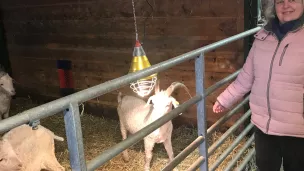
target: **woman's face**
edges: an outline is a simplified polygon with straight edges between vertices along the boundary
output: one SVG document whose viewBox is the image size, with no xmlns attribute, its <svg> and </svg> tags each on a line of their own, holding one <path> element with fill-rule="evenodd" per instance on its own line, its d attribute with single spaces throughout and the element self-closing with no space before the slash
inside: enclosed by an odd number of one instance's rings
<svg viewBox="0 0 304 171">
<path fill-rule="evenodd" d="M 281 24 L 285 23 L 289 21 L 295 20 L 299 18 L 300 18 L 303 13 L 303 0 L 274 0 L 275 4 L 275 6 L 276 14 Z"/>
</svg>

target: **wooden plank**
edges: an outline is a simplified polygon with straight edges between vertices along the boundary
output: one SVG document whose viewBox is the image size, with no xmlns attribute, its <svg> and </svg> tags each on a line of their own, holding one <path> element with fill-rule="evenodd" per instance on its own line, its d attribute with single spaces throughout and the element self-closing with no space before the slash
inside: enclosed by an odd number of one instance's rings
<svg viewBox="0 0 304 171">
<path fill-rule="evenodd" d="M 84 61 L 72 60 L 73 66 L 73 70 L 77 71 L 81 71 L 90 73 L 90 72 L 94 75 L 100 75 L 95 72 L 108 73 L 112 73 L 116 72 L 123 73 L 128 73 L 130 64 L 126 64 L 126 63 L 108 59 L 109 61 L 104 60 L 96 61 Z M 14 68 L 16 69 L 20 68 L 21 72 L 23 70 L 33 71 L 47 69 L 56 69 L 56 60 L 52 59 L 34 58 L 27 57 L 11 56 L 11 63 L 15 64 Z M 180 64 L 165 71 L 167 76 L 173 76 L 169 74 L 177 73 L 188 74 L 184 76 L 189 76 L 189 74 L 194 74 L 194 62 L 190 61 L 183 64 Z M 228 64 L 229 68 L 221 66 L 225 64 L 218 64 L 211 59 L 207 58 L 206 61 L 206 66 L 210 69 L 205 72 L 227 73 L 231 73 L 236 71 L 241 65 L 238 67 L 232 68 Z M 216 60 L 219 61 L 227 61 L 227 59 Z"/>
<path fill-rule="evenodd" d="M 213 17 L 222 17 L 229 16 L 238 17 L 243 15 L 243 13 L 239 11 L 242 10 L 244 8 L 242 4 L 241 3 L 242 0 L 210 0 L 209 10 L 213 13 Z"/>
<path fill-rule="evenodd" d="M 87 7 L 83 4 L 81 5 L 77 2 L 72 2 L 70 3 L 61 3 L 45 5 L 42 4 L 33 6 L 29 5 L 19 5 L 15 7 L 8 7 L 4 8 L 3 13 L 3 20 L 21 21 L 34 20 L 71 20 L 88 19 L 87 13 L 83 13 L 85 9 L 81 9 L 81 7 Z"/>
<path fill-rule="evenodd" d="M 82 61 L 72 60 L 73 67 L 72 70 L 77 76 L 90 76 L 99 78 L 97 80 L 104 82 L 104 81 L 122 76 L 128 73 L 130 64 L 121 63 L 118 61 L 113 60 L 105 61 Z M 25 71 L 29 73 L 44 72 L 57 72 L 56 61 L 52 59 L 30 58 L 23 58 L 16 56 L 11 56 L 11 63 L 13 71 L 17 74 L 21 74 Z M 190 77 L 194 77 L 194 62 L 191 64 L 187 63 L 178 65 L 165 71 L 161 73 L 165 79 L 186 81 Z M 229 67 L 222 67 L 226 64 L 220 64 L 216 63 L 212 60 L 206 59 L 206 73 L 210 73 L 210 78 L 207 84 L 208 85 L 212 84 L 217 79 L 217 75 L 221 75 L 223 79 L 227 74 L 227 72 L 234 72 L 239 68 L 231 68 L 230 65 L 225 65 Z M 175 73 L 179 73 L 178 75 Z M 225 61 L 225 59 L 222 60 Z"/>
<path fill-rule="evenodd" d="M 234 72 L 239 69 L 242 65 L 242 63 L 239 63 L 239 58 L 242 58 L 242 55 L 238 55 L 238 53 L 236 53 L 235 56 L 228 58 L 206 58 L 205 61 L 205 71 L 208 72 L 227 72 L 231 73 Z M 194 63 L 195 65 L 195 61 L 194 59 L 193 60 L 189 60 L 189 61 L 178 65 L 175 67 L 176 69 L 182 72 L 195 72 Z"/>
<path fill-rule="evenodd" d="M 21 46 L 17 46 L 11 44 L 7 46 L 11 56 L 17 56 L 21 58 L 24 57 L 28 57 L 44 59 L 54 59 L 52 60 L 64 59 L 82 61 L 87 61 L 89 57 L 91 62 L 98 61 L 105 61 L 109 58 L 119 62 L 122 61 L 127 64 L 131 60 L 134 47 L 127 48 L 123 48 L 119 49 L 112 47 L 114 48 L 64 48 L 60 47 L 56 48 L 50 48 L 39 46 L 33 46 L 29 47 Z M 153 64 L 158 63 L 190 51 L 177 49 L 173 51 L 170 49 L 164 49 L 160 50 L 156 49 L 147 49 L 144 45 L 144 49 L 152 65 Z M 243 55 L 242 51 L 237 52 L 230 50 L 228 51 L 212 51 L 205 54 L 205 58 L 209 58 L 215 62 L 218 59 L 222 59 L 237 60 L 238 56 Z"/>
<path fill-rule="evenodd" d="M 133 56 L 134 47 L 124 49 L 112 48 L 60 48 L 62 47 L 56 48 L 50 48 L 39 46 L 34 46 L 28 47 L 11 45 L 11 43 L 8 47 L 11 56 L 17 56 L 21 58 L 28 57 L 51 60 L 49 59 L 57 60 L 62 59 L 80 61 L 84 62 L 88 61 L 88 59 L 92 62 L 96 61 L 97 62 L 106 61 L 111 59 L 122 63 L 129 64 Z M 160 51 L 156 49 L 150 50 L 146 49 L 146 53 L 152 65 L 155 61 L 159 62 L 181 54 L 187 51 L 173 51 L 168 49 Z M 219 57 L 225 56 L 223 55 L 230 56 L 229 52 L 218 52 L 217 55 Z M 153 56 L 153 58 L 150 59 L 150 56 Z"/>
<path fill-rule="evenodd" d="M 59 80 L 58 76 L 57 71 L 48 71 L 44 70 L 42 71 L 34 71 L 36 72 L 25 71 L 13 72 L 14 76 L 13 76 L 16 81 L 17 82 L 21 84 L 27 84 L 31 85 L 34 84 L 39 83 L 40 86 L 46 85 L 59 87 Z M 100 84 L 113 79 L 118 78 L 116 77 L 111 78 L 110 76 L 106 77 L 95 76 L 93 75 L 89 75 L 85 72 L 73 71 L 73 79 L 75 87 L 75 88 L 79 89 L 83 89 Z M 174 81 L 179 81 L 184 83 L 191 91 L 190 93 L 194 95 L 195 93 L 195 88 L 194 79 L 186 81 L 179 78 L 175 79 L 168 77 L 163 76 L 163 74 L 160 74 L 159 77 L 161 80 L 162 88 L 166 88 Z M 208 79 L 209 75 L 209 73 L 205 73 L 207 77 L 205 87 L 209 87 L 214 84 L 213 80 Z M 223 75 L 218 78 L 220 78 L 225 77 L 224 73 Z M 182 93 L 187 96 L 186 92 Z M 180 77 L 184 79 L 184 76 Z M 129 87 L 128 85 L 124 87 Z M 212 72 L 210 75 L 213 74 Z"/>
<path fill-rule="evenodd" d="M 42 33 L 47 34 L 81 34 L 96 35 L 100 34 L 111 35 L 134 35 L 134 22 L 132 18 L 105 18 L 98 20 L 60 20 L 38 21 L 5 21 L 4 24 L 7 33 L 20 33 L 27 34 L 31 33 L 40 34 Z M 227 37 L 235 35 L 237 32 L 237 19 L 233 17 L 231 18 L 208 18 L 204 17 L 198 18 L 182 18 L 176 17 L 174 18 L 155 18 L 147 21 L 146 32 L 147 35 L 153 35 L 164 36 L 164 38 L 175 35 L 182 36 L 221 36 Z M 138 25 L 139 37 L 143 36 L 143 19 L 138 19 Z"/>
<path fill-rule="evenodd" d="M 108 79 L 112 79 L 128 73 L 132 56 L 129 57 L 124 51 L 108 51 L 102 52 L 78 51 L 62 49 L 56 50 L 37 48 L 39 49 L 23 48 L 10 48 L 11 61 L 15 72 L 19 71 L 42 70 L 56 68 L 56 60 L 61 59 L 71 60 L 73 64 L 73 71 L 80 71 L 77 75 L 83 73 L 89 75 L 104 77 L 106 73 L 110 73 L 113 75 L 105 77 Z M 237 55 L 243 53 L 219 52 L 211 52 L 206 55 L 206 71 L 208 72 L 223 73 L 226 77 L 225 73 L 230 72 L 230 73 L 234 72 L 242 66 L 243 59 L 242 55 Z M 176 72 L 189 73 L 180 79 L 183 80 L 189 76 L 194 76 L 194 60 L 189 60 L 161 73 L 165 77 L 172 77 Z M 154 54 L 156 55 L 151 55 L 150 60 L 151 64 L 155 64 L 163 61 L 169 59 L 168 56 Z M 212 84 L 214 76 L 210 78 Z M 37 66 L 34 68 L 28 66 L 30 66 Z M 15 63 L 18 65 L 14 67 Z"/>
<path fill-rule="evenodd" d="M 35 90 L 34 92 L 42 95 L 54 97 L 59 97 L 59 86 L 47 85 L 42 84 L 44 83 L 34 82 L 20 83 L 18 80 L 18 85 L 24 88 L 29 88 Z M 120 91 L 124 93 L 125 94 L 136 96 L 129 87 L 123 87 L 116 91 L 102 95 L 94 99 L 97 103 L 101 104 L 106 105 L 109 107 L 113 107 L 117 106 L 117 92 Z M 184 90 L 180 89 L 175 92 L 172 96 L 176 98 L 176 100 L 180 102 L 180 103 L 184 103 L 185 101 L 190 99 L 190 95 L 186 94 Z M 219 89 L 215 92 L 210 95 L 206 98 L 206 105 L 211 106 L 215 103 L 216 99 L 220 93 L 224 90 L 225 87 Z M 196 92 L 191 92 L 192 96 L 194 96 Z M 191 112 L 191 110 L 195 110 L 195 106 L 194 105 L 193 109 L 189 109 Z M 76 92 L 82 89 L 76 88 Z M 194 90 L 195 89 L 190 87 L 189 86 L 190 90 Z M 33 91 L 31 92 L 29 91 L 28 93 L 33 93 Z"/>
<path fill-rule="evenodd" d="M 60 96 L 59 92 L 60 92 L 59 84 L 58 86 L 54 85 L 39 83 L 41 82 L 27 81 L 29 82 L 21 81 L 17 81 L 16 85 L 18 87 L 35 90 L 27 92 L 30 93 L 34 92 L 42 95 L 54 97 L 58 97 Z M 117 99 L 118 91 L 122 92 L 124 94 L 135 96 L 136 96 L 129 87 L 126 86 L 121 88 L 117 90 L 100 96 L 93 100 L 97 103 L 109 106 L 109 107 L 113 107 L 117 106 Z M 191 98 L 190 97 L 183 89 L 178 89 L 171 95 L 176 98 L 176 100 L 182 103 L 183 103 Z M 226 88 L 222 87 L 215 92 L 209 95 L 206 99 L 206 105 L 211 106 L 213 105 L 216 100 L 217 96 Z M 76 88 L 75 87 L 75 92 L 79 91 L 82 89 Z M 190 92 L 193 98 L 194 94 L 195 96 L 195 92 Z M 191 87 L 187 87 L 191 90 L 196 90 Z M 191 110 L 195 110 L 195 106 L 194 105 Z"/>
<path fill-rule="evenodd" d="M 1 6 L 4 11 L 12 9 L 17 9 L 21 10 L 25 8 L 29 8 L 33 10 L 33 9 L 36 10 L 40 8 L 38 7 L 60 7 L 66 5 L 70 5 L 75 4 L 79 5 L 84 4 L 91 3 L 97 0 L 80 0 L 82 1 L 74 0 L 46 0 L 42 1 L 38 0 L 29 0 L 25 1 L 19 0 L 2 0 L 0 3 Z"/>
<path fill-rule="evenodd" d="M 90 36 L 82 35 L 75 35 L 53 34 L 7 34 L 7 43 L 18 46 L 35 46 L 69 48 L 79 48 L 83 49 L 90 48 L 94 49 L 99 48 L 112 48 L 125 49 L 127 48 L 132 49 L 135 43 L 135 39 L 134 35 L 118 36 L 91 35 Z M 178 50 L 179 51 L 190 51 L 210 44 L 227 38 L 224 36 L 214 36 L 210 35 L 202 36 L 156 36 L 151 35 L 145 37 L 145 41 L 143 46 L 147 51 L 156 49 L 159 51 L 169 49 L 172 51 Z M 236 50 L 237 46 L 237 42 L 233 42 L 216 49 L 216 51 L 229 51 Z"/>
<path fill-rule="evenodd" d="M 58 75 L 56 65 L 56 61 L 49 60 L 45 60 L 29 58 L 24 58 L 12 57 L 11 60 L 14 77 L 17 81 L 22 83 L 27 82 L 33 83 L 38 82 L 49 85 L 58 86 L 59 82 L 58 79 Z M 106 70 L 102 71 L 104 68 L 100 65 L 93 63 L 73 62 L 73 66 L 72 70 L 74 75 L 75 87 L 81 89 L 96 85 L 124 75 L 128 73 L 128 68 L 122 70 L 118 70 L 122 67 L 117 67 L 117 70 Z M 159 74 L 159 78 L 161 79 L 161 84 L 166 87 L 170 85 L 174 81 L 178 81 L 185 82 L 187 86 L 191 89 L 195 89 L 194 76 L 194 72 L 181 72 L 178 68 L 173 68 Z M 229 73 L 206 72 L 206 88 L 214 84 L 214 82 L 218 81 L 226 77 Z M 116 68 L 112 65 L 108 68 Z M 175 73 L 179 73 L 178 75 Z"/>
<path fill-rule="evenodd" d="M 242 17 L 238 17 L 237 20 L 237 32 L 241 32 L 245 31 L 244 28 L 244 17 L 240 18 Z M 245 39 L 241 39 L 236 41 L 237 45 L 237 49 L 240 50 L 242 50 L 243 52 L 244 40 Z"/>
<path fill-rule="evenodd" d="M 245 13 L 244 8 L 244 1 L 242 0 L 236 0 L 237 2 L 237 7 L 238 5 L 237 12 L 238 10 L 237 14 L 238 12 L 238 16 L 236 17 L 244 19 L 244 11 Z"/>
<path fill-rule="evenodd" d="M 59 86 L 57 71 L 55 61 L 51 62 L 51 60 L 45 60 L 29 58 L 15 58 L 13 57 L 11 61 L 14 73 L 14 79 L 18 82 L 24 84 L 30 84 L 39 83 L 39 85 Z M 72 69 L 74 76 L 75 88 L 82 89 L 90 87 L 110 80 L 126 74 L 128 72 L 114 71 L 116 70 L 106 71 L 102 71 L 103 67 L 99 67 L 102 65 L 96 65 L 96 63 L 91 63 L 91 64 L 80 62 L 73 62 L 73 69 Z M 161 86 L 166 88 L 174 81 L 180 81 L 184 82 L 190 90 L 195 91 L 194 72 L 182 72 L 175 68 L 173 68 L 159 74 L 159 78 L 161 79 Z M 206 72 L 206 87 L 213 85 L 217 81 L 222 79 L 228 75 L 228 73 L 224 73 Z M 191 94 L 195 94 L 195 92 L 191 92 Z M 176 73 L 181 73 L 177 76 Z M 186 92 L 183 94 L 187 96 Z M 114 67 L 108 67 L 111 68 L 116 68 Z M 194 78 L 190 80 L 189 78 Z"/>
<path fill-rule="evenodd" d="M 100 1 L 92 0 L 80 1 L 73 0 L 57 1 L 47 1 L 43 2 L 35 0 L 31 0 L 28 4 L 18 0 L 14 3 L 3 2 L 4 16 L 4 20 L 62 20 L 62 19 L 69 20 L 83 20 L 92 19 L 97 20 L 102 18 L 133 17 L 132 3 L 128 0 L 112 1 Z M 205 1 L 197 0 L 187 1 L 181 0 L 169 1 L 155 0 L 149 4 L 151 4 L 153 8 L 153 17 L 196 17 L 200 16 L 209 17 L 238 17 L 239 9 L 243 8 L 238 1 L 234 0 L 203 0 Z M 146 1 L 135 1 L 136 17 L 145 17 L 149 16 L 152 10 Z"/>
<path fill-rule="evenodd" d="M 30 95 L 33 94 L 39 94 L 47 96 L 50 98 L 59 98 L 60 96 L 60 90 L 58 85 L 58 87 L 46 84 L 41 83 L 43 82 L 37 81 L 36 82 L 31 79 L 28 80 L 31 82 L 21 82 L 17 81 L 14 86 L 15 86 L 16 92 L 16 96 L 19 97 L 27 97 L 31 98 Z M 34 99 L 32 100 L 36 100 L 38 99 Z M 24 91 L 25 90 L 27 91 Z"/>
</svg>

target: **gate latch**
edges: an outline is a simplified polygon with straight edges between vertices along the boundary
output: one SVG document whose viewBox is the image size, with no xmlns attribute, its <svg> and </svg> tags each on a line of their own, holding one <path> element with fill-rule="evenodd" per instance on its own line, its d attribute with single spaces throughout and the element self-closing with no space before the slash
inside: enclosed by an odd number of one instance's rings
<svg viewBox="0 0 304 171">
<path fill-rule="evenodd" d="M 37 130 L 38 129 L 38 125 L 40 125 L 40 120 L 36 120 L 34 121 L 30 121 L 29 126 L 31 126 L 33 130 Z"/>
</svg>

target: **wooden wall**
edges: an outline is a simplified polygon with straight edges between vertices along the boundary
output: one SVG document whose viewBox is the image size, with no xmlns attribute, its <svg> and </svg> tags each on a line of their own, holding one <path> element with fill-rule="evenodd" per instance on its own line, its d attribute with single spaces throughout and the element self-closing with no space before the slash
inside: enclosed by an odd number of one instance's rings
<svg viewBox="0 0 304 171">
<path fill-rule="evenodd" d="M 9 54 L 14 77 L 17 82 L 17 94 L 25 96 L 29 95 L 33 98 L 49 100 L 60 97 L 58 76 L 56 66 L 56 59 L 67 59 L 72 61 L 75 86 L 77 91 L 124 75 L 128 73 L 135 41 L 133 17 L 131 0 L 113 0 L 109 1 L 101 0 L 43 0 L 1 0 L 2 16 L 6 32 Z M 143 46 L 152 65 L 181 54 L 237 34 L 244 30 L 243 13 L 243 0 L 149 0 L 154 9 L 153 18 L 148 18 L 146 24 L 146 37 Z M 216 82 L 239 69 L 243 63 L 243 41 L 241 40 L 215 50 L 206 54 L 206 87 L 210 86 Z M 159 74 L 161 81 L 161 88 L 165 88 L 174 81 L 183 81 L 191 90 L 191 94 L 195 95 L 195 84 L 194 61 L 188 61 Z M 116 116 L 115 110 L 117 90 L 86 103 L 86 110 L 94 114 Z M 139 37 L 142 41 L 143 37 L 144 19 L 151 13 L 151 8 L 145 0 L 135 0 Z M 208 121 L 212 123 L 218 119 L 221 115 L 213 114 L 211 110 L 217 96 L 226 87 L 224 87 L 207 98 L 208 114 Z M 196 123 L 196 110 L 194 106 L 186 113 L 175 120 L 180 123 Z M 181 103 L 189 98 L 184 90 L 179 90 L 175 96 Z M 125 87 L 120 90 L 131 95 L 129 88 Z"/>
</svg>

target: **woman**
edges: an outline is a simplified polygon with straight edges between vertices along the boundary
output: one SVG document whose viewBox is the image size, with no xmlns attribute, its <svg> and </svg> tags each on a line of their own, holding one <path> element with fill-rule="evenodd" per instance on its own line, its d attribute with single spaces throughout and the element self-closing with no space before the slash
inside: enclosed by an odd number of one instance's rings
<svg viewBox="0 0 304 171">
<path fill-rule="evenodd" d="M 216 102 L 213 107 L 215 113 L 222 112 L 229 108 L 250 91 L 250 107 L 252 112 L 251 121 L 255 126 L 255 139 L 256 159 L 257 165 L 260 171 L 279 171 L 283 159 L 284 171 L 300 171 L 304 170 L 304 112 L 303 108 L 304 90 L 304 30 L 303 0 L 269 0 L 265 13 L 268 23 L 255 35 L 255 39 L 246 61 L 241 71 L 236 79 L 224 92 L 219 95 Z"/>
</svg>

